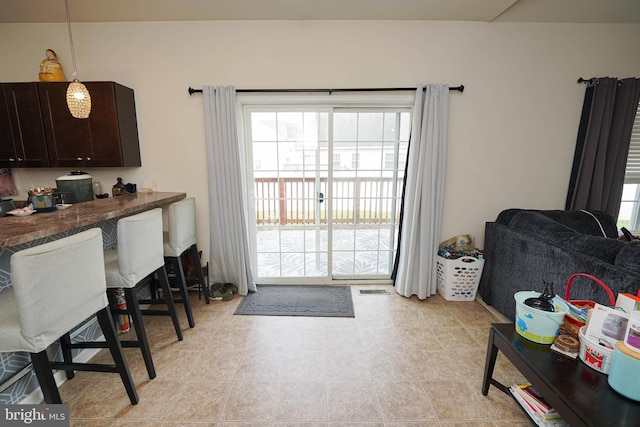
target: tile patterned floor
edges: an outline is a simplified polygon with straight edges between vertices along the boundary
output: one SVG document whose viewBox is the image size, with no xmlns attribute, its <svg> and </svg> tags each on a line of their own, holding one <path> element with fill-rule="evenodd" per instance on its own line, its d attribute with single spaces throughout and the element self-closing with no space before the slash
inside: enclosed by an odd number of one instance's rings
<svg viewBox="0 0 640 427">
<path fill-rule="evenodd" d="M 390 295 L 361 295 L 352 287 L 356 318 L 332 318 L 233 316 L 240 297 L 228 302 L 214 301 L 207 305 L 192 295 L 197 327 L 189 329 L 183 315 L 184 341 L 178 342 L 167 317 L 145 317 L 157 374 L 153 381 L 148 378 L 138 349 L 125 350 L 140 397 L 139 405 L 131 406 L 118 376 L 110 374 L 80 372 L 60 387 L 63 401 L 70 404 L 71 426 L 93 427 L 122 426 L 164 427 L 187 426 L 251 427 L 274 426 L 345 427 L 530 426 L 512 399 L 492 387 L 487 398 L 480 393 L 489 324 L 497 319 L 478 302 L 448 302 L 437 295 L 425 301 L 400 296 L 389 286 Z M 494 375 L 501 381 L 509 383 L 525 380 L 501 354 Z M 101 352 L 93 360 L 106 361 L 111 357 Z"/>
</svg>

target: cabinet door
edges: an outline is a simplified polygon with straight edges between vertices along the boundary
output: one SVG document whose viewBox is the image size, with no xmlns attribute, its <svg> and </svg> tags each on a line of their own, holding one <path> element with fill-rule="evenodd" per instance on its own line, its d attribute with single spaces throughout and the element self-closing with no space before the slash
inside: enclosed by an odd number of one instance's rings
<svg viewBox="0 0 640 427">
<path fill-rule="evenodd" d="M 8 107 L 6 102 L 6 98 L 4 93 L 4 89 L 0 84 L 0 167 L 17 167 L 17 156 L 11 127 L 9 119 Z"/>
<path fill-rule="evenodd" d="M 122 157 L 116 101 L 113 82 L 89 82 L 84 84 L 86 85 L 91 97 L 92 103 L 92 110 L 88 119 L 89 123 L 89 134 L 86 138 L 90 141 L 91 147 L 91 151 L 88 155 L 92 158 L 88 161 L 87 166 L 101 167 L 110 166 L 124 166 Z"/>
<path fill-rule="evenodd" d="M 87 158 L 91 158 L 91 147 L 89 119 L 77 119 L 71 116 L 66 103 L 66 90 L 69 83 L 65 82 L 46 82 L 38 84 L 46 138 L 50 162 L 52 167 L 64 167 L 79 168 L 87 165 Z"/>
<path fill-rule="evenodd" d="M 115 82 L 85 82 L 91 97 L 91 112 L 88 119 L 77 119 L 71 116 L 66 104 L 66 91 L 68 83 L 53 83 L 39 83 L 40 91 L 40 100 L 44 117 L 44 122 L 51 166 L 58 167 L 70 167 L 74 168 L 87 167 L 132 166 L 124 162 L 122 157 L 120 133 L 115 94 Z"/>
<path fill-rule="evenodd" d="M 2 85 L 4 90 L 4 98 L 10 133 L 13 139 L 14 157 L 17 161 L 10 167 L 49 167 L 48 154 L 38 96 L 37 83 L 8 83 Z M 5 143 L 5 139 L 3 135 L 0 155 L 4 161 L 4 155 L 9 153 L 9 143 Z M 6 129 L 2 110 L 0 106 L 0 134 L 5 135 Z"/>
</svg>

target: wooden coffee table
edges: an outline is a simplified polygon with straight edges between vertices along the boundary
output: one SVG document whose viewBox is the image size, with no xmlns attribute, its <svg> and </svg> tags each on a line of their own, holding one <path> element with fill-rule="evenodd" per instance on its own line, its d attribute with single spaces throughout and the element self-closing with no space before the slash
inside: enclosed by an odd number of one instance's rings
<svg viewBox="0 0 640 427">
<path fill-rule="evenodd" d="M 520 336 L 515 330 L 513 324 L 491 324 L 482 389 L 482 395 L 488 395 L 489 386 L 493 385 L 510 396 L 509 385 L 503 385 L 492 377 L 499 350 L 558 412 L 570 426 L 640 426 L 640 403 L 627 398 L 619 394 L 608 385 L 607 376 L 588 367 L 578 358 L 574 360 L 552 351 L 549 345 L 536 344 Z"/>
</svg>

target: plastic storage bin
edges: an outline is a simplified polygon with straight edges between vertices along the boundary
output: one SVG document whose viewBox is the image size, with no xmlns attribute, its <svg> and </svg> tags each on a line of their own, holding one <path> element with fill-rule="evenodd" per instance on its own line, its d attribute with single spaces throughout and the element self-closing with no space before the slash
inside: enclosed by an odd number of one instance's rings
<svg viewBox="0 0 640 427">
<path fill-rule="evenodd" d="M 475 300 L 476 295 L 484 263 L 484 259 L 480 259 L 469 256 L 465 256 L 455 259 L 449 259 L 436 255 L 438 287 L 438 293 L 444 298 L 449 301 L 471 301 Z"/>
<path fill-rule="evenodd" d="M 624 341 L 618 341 L 616 345 L 608 380 L 609 385 L 620 394 L 630 399 L 640 402 L 640 354 L 633 351 L 622 342 Z"/>
</svg>

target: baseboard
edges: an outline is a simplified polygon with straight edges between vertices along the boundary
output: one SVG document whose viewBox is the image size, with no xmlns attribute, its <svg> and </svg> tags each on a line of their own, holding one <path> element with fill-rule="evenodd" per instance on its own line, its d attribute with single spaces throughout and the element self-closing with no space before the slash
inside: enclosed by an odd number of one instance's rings
<svg viewBox="0 0 640 427">
<path fill-rule="evenodd" d="M 505 323 L 511 323 L 513 322 L 501 313 L 497 311 L 494 307 L 486 304 L 479 295 L 476 297 L 476 301 L 481 304 L 484 308 L 497 318 L 500 322 Z"/>
</svg>

